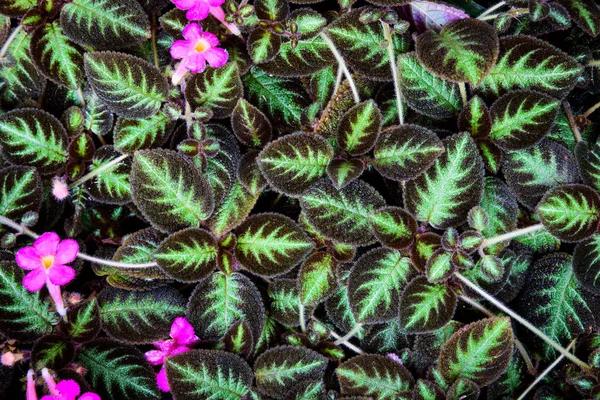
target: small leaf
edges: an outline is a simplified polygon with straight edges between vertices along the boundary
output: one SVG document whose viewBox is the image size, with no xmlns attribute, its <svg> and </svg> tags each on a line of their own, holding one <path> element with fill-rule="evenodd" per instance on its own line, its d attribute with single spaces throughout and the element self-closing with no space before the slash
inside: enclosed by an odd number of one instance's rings
<svg viewBox="0 0 600 400">
<path fill-rule="evenodd" d="M 168 83 L 158 68 L 144 60 L 127 54 L 106 51 L 102 52 L 87 53 L 84 57 L 84 63 L 86 75 L 90 84 L 99 98 L 111 111 L 124 117 L 135 118 L 144 118 L 156 114 L 168 95 Z"/>
<path fill-rule="evenodd" d="M 201 74 L 195 74 L 187 81 L 185 92 L 185 97 L 189 102 L 193 108 L 200 107 L 206 107 L 213 111 L 215 118 L 225 118 L 231 115 L 238 100 L 243 95 L 243 87 L 241 82 L 238 68 L 236 63 L 229 63 L 219 68 L 209 70 Z"/>
<path fill-rule="evenodd" d="M 374 157 L 372 162 L 375 169 L 386 178 L 398 181 L 406 181 L 416 178 L 429 168 L 444 151 L 444 145 L 434 132 L 417 125 L 407 124 L 387 129 L 383 132 L 373 152 Z"/>
<path fill-rule="evenodd" d="M 492 317 L 467 325 L 454 334 L 443 346 L 438 360 L 440 371 L 445 379 L 452 382 L 460 378 L 468 379 L 480 386 L 485 386 L 496 380 L 508 366 L 512 353 L 513 334 L 509 318 Z"/>
<path fill-rule="evenodd" d="M 325 308 L 328 317 L 335 325 L 339 330 L 346 332 L 354 328 L 358 322 L 355 318 L 353 313 L 350 307 L 348 295 L 348 290 L 346 284 L 339 284 L 337 291 L 325 302 Z M 360 339 L 364 338 L 367 331 L 367 326 L 363 326 L 356 332 L 355 336 Z"/>
<path fill-rule="evenodd" d="M 597 3 L 591 0 L 559 0 L 558 2 L 565 7 L 576 24 L 591 37 L 597 37 L 600 32 L 600 8 Z"/>
<path fill-rule="evenodd" d="M 300 297 L 300 301 L 304 304 L 317 304 L 327 299 L 337 287 L 337 282 L 335 274 L 337 264 L 332 255 L 325 252 L 316 252 L 307 258 L 300 268 L 297 280 Z"/>
<path fill-rule="evenodd" d="M 389 358 L 380 355 L 370 354 L 365 354 L 354 357 L 343 363 L 336 368 L 336 374 L 340 383 L 340 387 L 342 395 L 347 396 L 361 396 L 366 395 L 379 399 L 410 399 L 414 380 L 411 374 L 404 366 Z"/>
<path fill-rule="evenodd" d="M 132 197 L 135 204 L 155 226 L 164 231 L 174 231 L 188 227 L 198 227 L 201 221 L 207 220 L 210 216 L 214 206 L 212 194 L 208 182 L 196 167 L 179 154 L 169 150 L 143 150 L 135 153 L 131 174 Z"/>
<path fill-rule="evenodd" d="M 36 169 L 32 167 L 14 166 L 5 167 L 0 169 L 0 215 L 14 220 L 18 220 L 24 215 L 29 212 L 39 212 L 42 204 L 43 194 L 42 181 Z M 4 231 L 4 227 L 0 227 L 0 233 Z"/>
<path fill-rule="evenodd" d="M 369 217 L 369 222 L 372 230 L 378 240 L 385 246 L 398 250 L 408 248 L 413 242 L 416 236 L 418 225 L 413 216 L 405 210 L 399 207 L 387 206 L 374 211 Z"/>
<path fill-rule="evenodd" d="M 370 233 L 368 217 L 375 209 L 383 207 L 385 203 L 384 199 L 373 187 L 359 180 L 355 180 L 340 190 L 336 190 L 329 182 L 322 182 L 314 186 L 301 197 L 300 202 L 302 209 L 310 223 L 316 228 L 318 232 L 335 241 L 353 245 L 367 245 L 373 242 L 374 236 Z"/>
<path fill-rule="evenodd" d="M 67 134 L 60 121 L 47 112 L 31 108 L 23 108 L 8 112 L 0 116 L 0 141 L 2 145 L 2 153 L 7 160 L 12 163 L 36 167 L 41 174 L 50 174 L 55 172 L 64 165 L 67 160 Z"/>
<path fill-rule="evenodd" d="M 122 153 L 130 154 L 137 150 L 162 146 L 173 129 L 174 125 L 161 110 L 157 114 L 143 119 L 123 118 L 119 118 L 115 126 L 113 137 L 115 149 Z"/>
<path fill-rule="evenodd" d="M 165 360 L 166 373 L 170 388 L 175 399 L 187 399 L 192 400 L 209 399 L 237 399 L 245 398 L 251 387 L 253 377 L 252 370 L 245 361 L 238 356 L 223 351 L 211 350 L 193 350 L 170 357 Z"/>
<path fill-rule="evenodd" d="M 74 307 L 69 307 L 69 310 L 67 311 L 68 323 L 61 321 L 60 325 L 60 329 L 76 343 L 85 343 L 95 338 L 100 331 L 101 325 L 100 313 L 97 300 L 94 298 L 81 303 Z"/>
<path fill-rule="evenodd" d="M 103 136 L 112 130 L 113 124 L 114 116 L 108 108 L 90 88 L 84 92 L 84 97 L 86 102 L 86 106 L 83 110 L 85 119 L 84 123 L 84 127 L 97 135 Z"/>
<path fill-rule="evenodd" d="M 248 323 L 240 320 L 231 326 L 231 327 L 222 339 L 225 349 L 229 352 L 240 355 L 245 358 L 251 355 L 254 348 L 254 341 L 251 329 Z"/>
<path fill-rule="evenodd" d="M 338 127 L 337 142 L 341 149 L 347 152 L 351 155 L 359 155 L 368 152 L 375 144 L 381 130 L 382 118 L 381 112 L 373 100 L 369 100 L 358 104 L 346 112 L 343 116 Z"/>
<path fill-rule="evenodd" d="M 492 120 L 489 109 L 479 96 L 473 96 L 463 108 L 458 118 L 458 125 L 459 131 L 467 131 L 474 137 L 485 137 L 489 135 L 492 127 Z"/>
<path fill-rule="evenodd" d="M 293 220 L 280 214 L 266 213 L 252 216 L 245 220 L 237 229 L 237 244 L 235 250 L 236 257 L 242 266 L 252 272 L 262 276 L 276 276 L 287 272 L 299 263 L 313 248 L 314 244 Z"/>
<path fill-rule="evenodd" d="M 413 392 L 413 400 L 445 400 L 444 392 L 431 381 L 419 379 L 416 383 Z"/>
<path fill-rule="evenodd" d="M 263 20 L 274 21 L 283 21 L 287 19 L 289 15 L 289 3 L 285 0 L 257 0 L 255 3 L 255 11 L 258 18 Z"/>
<path fill-rule="evenodd" d="M 531 147 L 542 139 L 548 132 L 554 123 L 558 111 L 559 101 L 541 93 L 520 90 L 510 92 L 498 99 L 491 107 L 492 127 L 489 137 L 503 150 L 516 150 Z"/>
<path fill-rule="evenodd" d="M 169 277 L 185 282 L 193 282 L 198 281 L 208 276 L 215 268 L 218 249 L 218 245 L 210 233 L 202 229 L 196 228 L 190 228 L 178 232 L 170 236 L 158 246 L 153 256 L 161 270 L 165 272 Z"/>
<path fill-rule="evenodd" d="M 281 36 L 269 30 L 257 26 L 248 36 L 247 45 L 248 53 L 254 62 L 258 64 L 264 63 L 274 58 L 280 50 L 281 44 Z"/>
<path fill-rule="evenodd" d="M 34 0 L 0 0 L 0 14 L 10 17 L 16 17 L 21 16 L 26 13 L 30 9 L 36 7 L 38 1 Z"/>
<path fill-rule="evenodd" d="M 486 237 L 494 237 L 517 229 L 518 206 L 514 192 L 503 182 L 499 179 L 494 177 L 485 177 L 484 190 L 480 205 L 483 210 L 487 213 L 489 222 L 488 227 L 480 232 Z M 485 248 L 488 254 L 496 254 L 510 243 L 502 242 Z"/>
<path fill-rule="evenodd" d="M 131 193 L 130 176 L 131 162 L 127 159 L 115 164 L 111 167 L 107 168 L 105 166 L 121 155 L 110 145 L 106 145 L 99 148 L 95 153 L 91 163 L 88 168 L 90 172 L 101 171 L 93 176 L 86 184 L 86 189 L 91 198 L 99 202 L 104 203 L 121 205 L 131 202 Z"/>
<path fill-rule="evenodd" d="M 320 179 L 325 175 L 327 166 L 333 157 L 333 150 L 330 144 L 321 136 L 313 133 L 296 133 L 298 134 L 287 135 L 275 141 L 270 142 L 259 155 L 259 165 L 266 179 L 273 188 L 290 196 L 298 196 Z"/>
<path fill-rule="evenodd" d="M 429 259 L 425 267 L 427 279 L 430 283 L 439 283 L 447 280 L 454 271 L 454 265 L 451 261 L 452 257 L 452 253 L 444 249 L 438 249 Z"/>
<path fill-rule="evenodd" d="M 251 193 L 246 189 L 239 182 L 235 182 L 229 193 L 220 206 L 211 217 L 208 221 L 208 225 L 215 236 L 219 238 L 242 223 L 249 214 L 256 202 L 260 193 Z"/>
<path fill-rule="evenodd" d="M 480 387 L 476 383 L 468 379 L 458 378 L 450 388 L 447 395 L 447 399 L 452 400 L 474 399 L 478 399 L 480 395 Z"/>
<path fill-rule="evenodd" d="M 427 278 L 423 276 L 419 276 L 411 281 L 406 287 L 401 297 L 399 306 L 400 324 L 403 330 L 409 333 L 417 333 L 432 332 L 445 326 L 452 318 L 456 309 L 457 299 L 456 295 L 446 284 L 432 284 L 428 282 Z"/>
<path fill-rule="evenodd" d="M 341 189 L 353 181 L 361 176 L 365 169 L 365 165 L 361 160 L 357 159 L 343 160 L 345 159 L 334 159 L 327 165 L 327 174 L 337 190 Z"/>
<path fill-rule="evenodd" d="M 258 389 L 267 395 L 280 398 L 284 396 L 290 384 L 303 380 L 316 379 L 321 379 L 328 362 L 325 358 L 314 351 L 303 347 L 279 346 L 268 350 L 258 357 L 254 365 L 254 373 Z"/>
<path fill-rule="evenodd" d="M 427 31 L 416 38 L 416 52 L 419 59 L 429 71 L 447 80 L 455 82 L 468 82 L 474 85 L 479 84 L 492 68 L 497 60 L 499 51 L 499 42 L 496 30 L 486 22 L 476 19 L 469 18 L 456 20 L 444 25 L 439 34 L 432 30 Z"/>
<path fill-rule="evenodd" d="M 563 241 L 572 242 L 580 241 L 589 237 L 597 231 L 600 220 L 600 198 L 596 192 L 587 186 L 576 184 L 565 185 L 551 189 L 544 196 L 537 207 L 537 213 L 545 228 L 553 235 Z"/>
<path fill-rule="evenodd" d="M 417 220 L 426 221 L 436 228 L 443 228 L 452 226 L 466 219 L 469 210 L 479 203 L 483 188 L 483 165 L 472 137 L 464 132 L 450 137 L 444 141 L 446 150 L 424 174 L 406 184 L 404 188 L 406 210 L 414 214 Z"/>
<path fill-rule="evenodd" d="M 377 248 L 366 253 L 357 260 L 350 273 L 348 284 L 348 294 L 350 306 L 358 323 L 375 323 L 388 321 L 396 317 L 398 313 L 398 305 L 401 292 L 404 287 L 416 273 L 409 258 L 394 250 L 382 248 Z"/>
<path fill-rule="evenodd" d="M 287 327 L 298 327 L 300 324 L 300 305 L 301 307 L 300 295 L 296 280 L 290 279 L 278 279 L 272 281 L 268 287 L 268 294 L 270 301 L 270 313 L 273 319 L 279 323 Z M 310 305 L 303 307 L 305 320 L 310 319 L 315 307 Z"/>
<path fill-rule="evenodd" d="M 573 267 L 574 273 L 581 285 L 587 289 L 595 293 L 600 293 L 600 235 L 596 233 L 587 239 L 579 243 L 575 248 L 573 255 Z"/>
<path fill-rule="evenodd" d="M 268 184 L 259 167 L 258 162 L 259 150 L 252 150 L 242 156 L 238 166 L 237 177 L 242 186 L 253 194 L 260 194 L 261 192 Z"/>
<path fill-rule="evenodd" d="M 250 146 L 254 146 L 259 148 L 263 147 L 271 141 L 272 135 L 272 127 L 270 122 L 262 112 L 242 98 L 240 98 L 235 107 L 231 116 L 231 125 L 236 136 L 241 143 Z"/>
<path fill-rule="evenodd" d="M 75 356 L 75 348 L 72 342 L 67 338 L 60 335 L 52 334 L 50 335 L 42 336 L 34 345 L 31 352 L 31 363 L 38 368 L 47 368 L 55 370 L 59 370 L 65 367 L 72 362 Z"/>
</svg>

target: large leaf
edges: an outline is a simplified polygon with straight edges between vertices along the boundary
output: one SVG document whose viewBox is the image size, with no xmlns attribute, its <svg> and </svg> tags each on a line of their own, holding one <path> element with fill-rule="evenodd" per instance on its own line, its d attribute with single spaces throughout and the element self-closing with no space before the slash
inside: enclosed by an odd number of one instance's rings
<svg viewBox="0 0 600 400">
<path fill-rule="evenodd" d="M 494 177 L 486 177 L 485 182 L 483 195 L 481 199 L 480 205 L 488 216 L 488 226 L 480 232 L 487 237 L 493 237 L 515 230 L 517 226 L 518 206 L 515 194 L 506 184 L 499 179 Z M 488 254 L 497 254 L 500 250 L 508 245 L 508 242 L 503 242 L 485 248 Z"/>
<path fill-rule="evenodd" d="M 107 51 L 103 52 L 87 53 L 84 57 L 84 64 L 86 75 L 90 84 L 101 101 L 113 112 L 125 117 L 136 118 L 143 118 L 155 115 L 168 95 L 168 84 L 166 79 L 155 66 L 144 60 L 127 54 Z"/>
<path fill-rule="evenodd" d="M 60 330 L 76 343 L 82 343 L 87 342 L 95 338 L 101 330 L 101 321 L 97 298 L 93 298 L 81 303 L 74 307 L 71 307 L 67 312 L 68 322 L 61 321 L 60 326 Z"/>
<path fill-rule="evenodd" d="M 90 88 L 84 92 L 84 97 L 86 102 L 86 106 L 83 110 L 85 120 L 84 123 L 84 127 L 93 133 L 101 136 L 106 134 L 113 129 L 114 115 L 102 101 L 98 97 L 92 89 Z"/>
<path fill-rule="evenodd" d="M 243 267 L 256 274 L 264 276 L 275 276 L 287 272 L 297 265 L 314 247 L 314 243 L 293 220 L 280 214 L 266 213 L 249 217 L 236 229 L 237 237 L 237 244 L 235 248 L 236 258 Z"/>
<path fill-rule="evenodd" d="M 409 106 L 418 112 L 431 117 L 436 118 L 443 119 L 452 117 L 459 113 L 462 107 L 458 84 L 448 82 L 438 77 L 427 70 L 419 61 L 415 53 L 409 53 L 398 57 L 399 85 L 403 97 Z"/>
<path fill-rule="evenodd" d="M 404 193 L 406 208 L 416 216 L 417 220 L 429 222 L 435 228 L 443 228 L 455 225 L 465 220 L 468 212 L 472 207 L 478 204 L 482 194 L 483 186 L 483 163 L 472 138 L 468 133 L 463 133 L 452 136 L 444 141 L 446 150 L 424 174 L 406 184 Z"/>
<path fill-rule="evenodd" d="M 215 118 L 222 118 L 229 117 L 233 111 L 238 99 L 243 95 L 243 89 L 238 68 L 236 63 L 229 63 L 219 68 L 211 69 L 201 74 L 197 74 L 193 75 L 186 85 L 185 96 L 193 108 L 200 107 L 206 107 L 213 111 Z"/>
<path fill-rule="evenodd" d="M 346 112 L 342 118 L 338 127 L 337 142 L 341 149 L 347 152 L 351 155 L 359 155 L 367 152 L 374 146 L 380 132 L 382 121 L 382 116 L 380 111 L 376 104 L 372 99 L 358 104 Z"/>
<path fill-rule="evenodd" d="M 304 304 L 314 304 L 322 302 L 330 296 L 337 287 L 336 273 L 337 263 L 331 254 L 324 252 L 316 252 L 307 258 L 300 268 L 297 280 L 300 297 L 300 301 Z"/>
<path fill-rule="evenodd" d="M 407 124 L 387 129 L 383 132 L 374 150 L 372 164 L 381 175 L 387 178 L 399 181 L 406 181 L 417 177 L 430 167 L 444 150 L 444 145 L 434 132 L 418 125 Z"/>
<path fill-rule="evenodd" d="M 177 317 L 185 314 L 185 298 L 172 288 L 160 288 L 148 291 L 130 291 L 114 288 L 109 286 L 102 291 L 98 297 L 98 301 L 102 323 L 102 328 L 113 338 L 136 344 L 147 344 L 168 336 L 173 320 Z"/>
<path fill-rule="evenodd" d="M 13 166 L 0 169 L 0 215 L 10 219 L 17 220 L 26 213 L 30 211 L 39 212 L 42 202 L 42 181 L 36 169 L 32 167 Z M 5 229 L 0 226 L 0 233 Z"/>
<path fill-rule="evenodd" d="M 499 42 L 496 30 L 486 22 L 471 18 L 467 19 L 459 19 L 446 24 L 439 33 L 429 30 L 417 37 L 416 44 L 416 51 L 419 58 L 426 68 L 437 75 L 453 82 L 468 82 L 474 85 L 479 84 L 496 62 L 499 51 Z"/>
<path fill-rule="evenodd" d="M 49 312 L 50 304 L 42 300 L 39 293 L 31 293 L 26 290 L 22 283 L 25 271 L 20 268 L 16 263 L 10 262 L 0 262 L 0 303 L 2 306 L 0 309 L 0 332 L 8 337 L 17 339 L 24 342 L 32 342 L 41 336 L 52 332 L 53 326 L 57 324 L 58 320 L 57 315 L 53 312 Z"/>
<path fill-rule="evenodd" d="M 322 136 L 311 133 L 298 133 L 287 135 L 275 141 L 270 142 L 259 155 L 258 160 L 260 168 L 272 188 L 291 196 L 299 196 L 325 175 L 327 166 L 334 156 L 332 147 Z"/>
<path fill-rule="evenodd" d="M 445 284 L 430 284 L 425 276 L 421 276 L 416 278 L 407 285 L 402 295 L 399 306 L 400 324 L 403 330 L 409 333 L 415 333 L 432 332 L 445 326 L 452 318 L 456 309 L 457 299 L 455 293 Z"/>
<path fill-rule="evenodd" d="M 33 61 L 43 74 L 50 79 L 56 82 L 66 86 L 70 89 L 77 89 L 80 85 L 84 77 L 83 68 L 83 53 L 82 49 L 71 42 L 63 33 L 59 24 L 56 22 L 45 24 L 37 29 L 33 34 L 31 40 L 31 53 Z"/>
<path fill-rule="evenodd" d="M 551 189 L 544 196 L 537 207 L 537 214 L 547 230 L 562 241 L 573 242 L 585 239 L 593 234 L 597 231 L 600 220 L 600 198 L 596 192 L 588 186 L 576 184 L 565 185 Z"/>
<path fill-rule="evenodd" d="M 290 279 L 276 279 L 269 284 L 268 289 L 268 294 L 270 301 L 270 314 L 275 321 L 287 327 L 296 327 L 300 325 L 300 312 L 304 311 L 305 321 L 309 319 L 315 307 L 310 305 L 301 307 L 300 294 L 296 280 Z"/>
<path fill-rule="evenodd" d="M 86 188 L 91 198 L 99 202 L 113 204 L 122 204 L 129 203 L 131 199 L 130 170 L 130 160 L 126 159 L 116 164 L 107 165 L 121 155 L 112 146 L 108 145 L 99 148 L 95 153 L 91 163 L 88 168 L 90 172 L 98 171 L 93 178 L 86 182 Z"/>
<path fill-rule="evenodd" d="M 509 92 L 494 103 L 491 108 L 492 128 L 489 136 L 498 146 L 505 150 L 514 150 L 531 147 L 542 139 L 548 132 L 554 123 L 560 102 L 552 97 L 538 92 L 518 90 Z"/>
<path fill-rule="evenodd" d="M 248 53 L 252 59 L 257 64 L 264 63 L 274 58 L 280 50 L 281 44 L 281 36 L 271 30 L 265 29 L 261 27 L 257 27 L 248 34 L 247 47 Z"/>
<path fill-rule="evenodd" d="M 499 60 L 479 87 L 483 92 L 498 95 L 512 89 L 526 89 L 542 91 L 554 97 L 561 98 L 571 91 L 583 71 L 583 67 L 572 58 L 546 42 L 532 37 L 516 35 L 518 36 L 508 36 L 500 40 L 500 47 L 501 51 Z"/>
<path fill-rule="evenodd" d="M 468 131 L 473 137 L 484 137 L 489 135 L 492 124 L 492 120 L 489 109 L 479 96 L 473 96 L 463 108 L 458 118 L 458 125 L 459 131 Z"/>
<path fill-rule="evenodd" d="M 181 155 L 169 150 L 142 150 L 135 153 L 131 176 L 132 196 L 134 202 L 150 221 L 160 229 L 166 231 L 174 231 L 188 227 L 199 227 L 201 222 L 209 218 L 214 208 L 213 198 L 210 187 L 206 179 L 195 166 Z"/>
<path fill-rule="evenodd" d="M 250 389 L 253 377 L 252 370 L 245 361 L 238 356 L 221 351 L 211 350 L 193 350 L 188 352 L 168 358 L 165 363 L 169 385 L 175 399 L 187 399 L 192 400 L 213 399 L 231 400 L 244 398 Z"/>
<path fill-rule="evenodd" d="M 481 386 L 485 386 L 496 380 L 508 366 L 513 350 L 513 334 L 510 319 L 506 317 L 500 318 L 492 317 L 467 325 L 454 334 L 443 346 L 438 360 L 440 372 L 447 381 L 452 382 L 461 378 L 470 380 Z"/>
<path fill-rule="evenodd" d="M 61 26 L 65 34 L 73 41 L 83 46 L 89 46 L 100 49 L 112 49 L 130 46 L 149 37 L 150 33 L 150 21 L 142 7 L 134 0 L 75 0 L 62 7 L 60 18 Z"/>
<path fill-rule="evenodd" d="M 408 248 L 413 242 L 416 236 L 418 225 L 413 216 L 405 210 L 399 207 L 391 206 L 387 206 L 373 212 L 369 217 L 369 221 L 374 234 L 379 241 L 385 246 L 396 249 L 401 249 Z"/>
<path fill-rule="evenodd" d="M 251 193 L 238 182 L 234 182 L 233 186 L 221 204 L 208 221 L 209 226 L 214 235 L 218 238 L 225 234 L 242 223 L 249 214 L 256 202 L 260 193 Z"/>
<path fill-rule="evenodd" d="M 37 340 L 32 349 L 31 354 L 31 363 L 39 368 L 43 368 L 43 367 L 55 370 L 59 370 L 65 367 L 72 362 L 75 356 L 75 346 L 71 340 L 62 335 L 52 334 L 43 336 Z"/>
<path fill-rule="evenodd" d="M 240 98 L 237 103 L 231 115 L 231 123 L 234 133 L 240 142 L 249 146 L 262 147 L 270 142 L 272 137 L 272 125 L 265 115 L 258 109 L 242 98 Z"/>
<path fill-rule="evenodd" d="M 334 186 L 328 182 L 320 182 L 304 193 L 300 200 L 301 207 L 310 223 L 315 226 L 318 232 L 335 241 L 353 245 L 367 245 L 373 242 L 374 238 L 370 232 L 368 217 L 374 210 L 384 206 L 385 202 L 382 196 L 371 186 L 359 180 L 355 180 L 340 190 L 336 190 Z"/>
<path fill-rule="evenodd" d="M 137 119 L 139 118 L 119 118 L 115 126 L 113 137 L 115 147 L 119 152 L 132 154 L 135 150 L 157 147 L 164 143 L 171 131 L 174 125 L 164 113 L 161 111 L 156 114 L 147 118 Z"/>
<path fill-rule="evenodd" d="M 2 143 L 2 155 L 12 163 L 32 166 L 37 168 L 40 173 L 45 174 L 52 173 L 63 166 L 67 159 L 67 135 L 65 129 L 57 119 L 47 112 L 31 108 L 24 108 L 11 111 L 0 116 L 0 143 Z"/>
<path fill-rule="evenodd" d="M 323 69 L 332 64 L 335 60 L 328 46 L 322 38 L 318 36 L 306 38 L 302 31 L 302 38 L 294 45 L 289 41 L 282 43 L 274 58 L 260 67 L 264 70 L 276 76 L 287 77 L 307 76 Z M 303 28 L 299 27 L 300 31 Z"/>
<path fill-rule="evenodd" d="M 409 258 L 394 250 L 382 248 L 377 248 L 363 255 L 357 260 L 350 273 L 348 284 L 348 296 L 351 309 L 357 322 L 364 323 L 371 323 L 384 322 L 397 317 L 400 295 L 404 287 L 416 273 Z"/>
<path fill-rule="evenodd" d="M 600 293 L 600 234 L 594 234 L 594 235 L 578 244 L 575 249 L 573 255 L 573 270 L 580 284 L 587 289 L 596 293 Z"/>
<path fill-rule="evenodd" d="M 600 34 L 600 8 L 597 2 L 590 0 L 559 0 L 558 2 L 564 6 L 568 11 L 571 17 L 579 27 L 589 35 L 595 38 Z"/>
<path fill-rule="evenodd" d="M 268 350 L 260 356 L 259 356 L 254 365 L 254 372 L 257 386 L 261 391 L 270 396 L 281 398 L 288 389 L 289 385 L 302 380 L 315 379 L 320 379 L 327 365 L 327 360 L 315 351 L 303 347 L 279 346 Z"/>
<path fill-rule="evenodd" d="M 117 398 L 125 400 L 141 400 L 160 399 L 160 393 L 156 383 L 155 374 L 142 353 L 134 347 L 108 339 L 98 339 L 80 348 L 78 354 L 78 359 L 87 370 L 86 379 L 90 384 L 95 392 L 103 398 Z"/>
</svg>

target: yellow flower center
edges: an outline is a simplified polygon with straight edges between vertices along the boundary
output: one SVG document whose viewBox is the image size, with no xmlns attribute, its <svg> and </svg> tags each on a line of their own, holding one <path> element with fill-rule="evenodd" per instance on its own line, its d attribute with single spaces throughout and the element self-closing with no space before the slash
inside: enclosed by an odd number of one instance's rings
<svg viewBox="0 0 600 400">
<path fill-rule="evenodd" d="M 48 269 L 52 267 L 54 260 L 54 256 L 50 255 L 48 256 L 42 257 L 42 261 L 44 268 Z"/>
<path fill-rule="evenodd" d="M 207 50 L 211 47 L 207 40 L 202 38 L 197 41 L 195 47 L 194 45 L 194 50 L 197 52 L 201 53 Z"/>
</svg>

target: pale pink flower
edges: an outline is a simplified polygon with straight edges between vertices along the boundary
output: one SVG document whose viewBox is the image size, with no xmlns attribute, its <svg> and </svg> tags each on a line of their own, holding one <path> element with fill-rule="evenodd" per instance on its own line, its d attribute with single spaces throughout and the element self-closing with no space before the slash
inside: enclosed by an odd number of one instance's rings
<svg viewBox="0 0 600 400">
<path fill-rule="evenodd" d="M 198 342 L 199 338 L 195 335 L 194 329 L 190 323 L 183 317 L 177 317 L 173 323 L 170 332 L 171 339 L 158 341 L 152 344 L 160 350 L 152 350 L 145 353 L 145 356 L 151 365 L 160 365 L 164 364 L 165 358 L 186 352 L 192 349 L 188 347 Z M 163 365 L 157 376 L 157 382 L 158 386 L 162 391 L 169 392 L 170 390 L 166 375 L 166 371 Z"/>
<path fill-rule="evenodd" d="M 36 393 L 35 375 L 34 371 L 31 369 L 28 370 L 27 377 L 26 396 L 26 400 L 38 400 L 37 391 Z"/>
<path fill-rule="evenodd" d="M 69 195 L 69 191 L 68 186 L 64 179 L 59 177 L 54 177 L 52 180 L 52 193 L 54 197 L 58 200 L 62 200 L 68 197 Z"/>
<path fill-rule="evenodd" d="M 225 0 L 172 0 L 178 9 L 183 10 L 187 10 L 186 14 L 186 18 L 191 21 L 200 21 L 206 19 L 210 13 L 212 15 L 218 20 L 224 24 L 234 35 L 240 35 L 240 31 L 236 26 L 225 21 L 225 14 L 222 5 Z"/>
<path fill-rule="evenodd" d="M 101 398 L 96 394 L 92 392 L 87 392 L 78 397 L 81 392 L 79 384 L 73 380 L 62 380 L 57 384 L 47 368 L 42 369 L 42 375 L 50 392 L 51 395 L 42 396 L 41 400 L 101 400 Z"/>
<path fill-rule="evenodd" d="M 25 247 L 19 250 L 16 255 L 16 260 L 19 266 L 24 269 L 30 271 L 23 279 L 23 284 L 25 288 L 31 292 L 39 291 L 45 284 L 56 305 L 57 311 L 62 316 L 67 315 L 60 290 L 60 286 L 68 284 L 75 276 L 75 270 L 65 264 L 72 262 L 78 254 L 79 246 L 75 240 L 69 239 L 61 241 L 58 235 L 53 232 L 47 232 L 38 237 L 32 246 Z"/>
<path fill-rule="evenodd" d="M 202 27 L 196 23 L 191 23 L 186 26 L 182 33 L 185 40 L 178 40 L 173 43 L 170 49 L 171 56 L 175 59 L 181 59 L 181 60 L 172 78 L 174 85 L 178 84 L 182 77 L 189 71 L 195 73 L 204 71 L 207 63 L 214 68 L 222 67 L 228 60 L 228 54 L 226 50 L 218 47 L 219 43 L 218 38 L 213 34 L 209 32 L 203 32 Z"/>
<path fill-rule="evenodd" d="M 3 354 L 2 353 L 1 362 L 2 364 L 10 367 L 14 365 L 19 361 L 24 358 L 23 354 L 18 353 L 16 354 L 10 351 L 7 352 Z"/>
</svg>

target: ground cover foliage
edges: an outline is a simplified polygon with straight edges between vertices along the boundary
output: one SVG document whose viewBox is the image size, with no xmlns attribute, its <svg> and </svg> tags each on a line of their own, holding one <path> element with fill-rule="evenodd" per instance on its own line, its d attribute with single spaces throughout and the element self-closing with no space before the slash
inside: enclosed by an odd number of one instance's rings
<svg viewBox="0 0 600 400">
<path fill-rule="evenodd" d="M 600 8 L 594 0 L 423 1 L 419 0 L 226 0 L 0 0 L 0 399 L 76 399 L 136 399 L 349 399 L 600 399 L 600 110 Z M 67 384 L 81 388 L 67 396 Z"/>
</svg>

